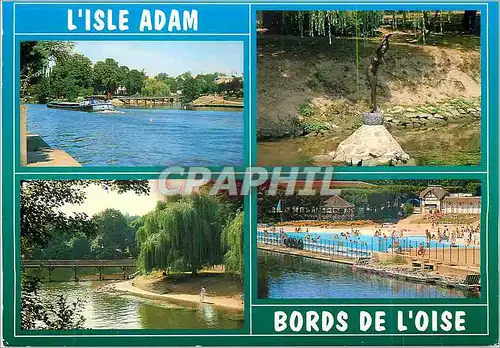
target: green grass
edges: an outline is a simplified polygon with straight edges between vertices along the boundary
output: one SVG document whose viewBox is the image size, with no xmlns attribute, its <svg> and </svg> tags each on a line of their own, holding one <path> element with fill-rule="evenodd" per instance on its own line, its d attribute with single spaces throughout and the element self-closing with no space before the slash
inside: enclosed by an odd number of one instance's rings
<svg viewBox="0 0 500 348">
<path fill-rule="evenodd" d="M 303 117 L 307 117 L 311 116 L 314 112 L 313 108 L 310 103 L 309 101 L 305 102 L 300 105 L 299 106 L 299 112 Z"/>
<path fill-rule="evenodd" d="M 406 258 L 403 256 L 396 254 L 391 258 L 393 259 L 385 261 L 378 262 L 378 264 L 386 266 L 397 265 L 402 265 L 407 263 Z"/>
<path fill-rule="evenodd" d="M 307 133 L 318 132 L 319 132 L 323 130 L 327 130 L 329 129 L 328 127 L 325 123 L 314 121 L 308 121 L 303 124 L 304 131 Z"/>
</svg>

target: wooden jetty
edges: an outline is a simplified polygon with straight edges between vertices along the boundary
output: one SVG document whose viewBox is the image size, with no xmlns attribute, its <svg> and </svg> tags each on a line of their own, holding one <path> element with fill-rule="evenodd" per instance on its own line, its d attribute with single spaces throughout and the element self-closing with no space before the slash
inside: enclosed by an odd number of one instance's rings
<svg viewBox="0 0 500 348">
<path fill-rule="evenodd" d="M 36 268 L 40 269 L 45 268 L 48 270 L 48 278 L 51 282 L 51 275 L 53 270 L 57 268 L 69 268 L 73 269 L 74 275 L 74 280 L 78 282 L 78 270 L 81 268 L 96 268 L 99 273 L 99 279 L 102 280 L 103 276 L 102 272 L 104 268 L 120 268 L 123 273 L 123 279 L 127 279 L 127 271 L 136 268 L 137 261 L 134 259 L 118 259 L 114 260 L 21 260 L 21 269 L 32 268 Z"/>
</svg>

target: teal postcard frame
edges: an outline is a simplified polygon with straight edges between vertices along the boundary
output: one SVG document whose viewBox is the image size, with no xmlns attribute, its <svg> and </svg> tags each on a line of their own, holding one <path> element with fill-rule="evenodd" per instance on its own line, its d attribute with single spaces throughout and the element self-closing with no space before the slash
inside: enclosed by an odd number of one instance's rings
<svg viewBox="0 0 500 348">
<path fill-rule="evenodd" d="M 218 33 L 220 19 L 213 10 L 214 18 L 206 22 L 207 31 L 201 35 L 150 35 L 146 38 L 134 32 L 128 34 L 66 33 L 62 31 L 48 33 L 16 32 L 15 7 L 19 4 L 29 5 L 24 1 L 8 1 L 3 3 L 2 98 L 2 240 L 2 337 L 4 345 L 25 346 L 174 346 L 215 345 L 219 346 L 254 345 L 491 345 L 499 343 L 498 252 L 499 175 L 498 108 L 498 3 L 494 1 L 415 1 L 398 3 L 392 0 L 376 3 L 367 0 L 352 2 L 318 0 L 314 2 L 277 0 L 271 3 L 261 0 L 179 1 L 175 3 L 152 1 L 142 4 L 126 1 L 97 1 L 87 4 L 118 4 L 123 7 L 144 6 L 187 6 L 195 8 L 210 5 L 224 15 L 231 15 L 231 10 L 244 11 L 237 17 L 242 21 L 246 18 L 244 33 L 235 22 Z M 376 168 L 364 167 L 339 167 L 334 170 L 335 180 L 430 179 L 469 179 L 480 180 L 483 188 L 483 206 L 481 215 L 482 239 L 487 242 L 481 244 L 481 274 L 488 275 L 480 297 L 476 299 L 397 299 L 267 300 L 257 299 L 256 192 L 245 198 L 245 322 L 242 330 L 137 330 L 33 331 L 19 331 L 19 297 L 16 292 L 20 285 L 19 224 L 19 182 L 28 179 L 157 179 L 163 167 L 128 167 L 28 168 L 20 166 L 19 141 L 19 82 L 18 74 L 19 41 L 27 39 L 116 40 L 229 40 L 242 41 L 244 46 L 244 120 L 244 153 L 245 165 L 234 169 L 242 179 L 247 168 L 256 165 L 257 153 L 257 72 L 255 19 L 257 10 L 274 10 L 336 9 L 353 10 L 387 10 L 476 9 L 481 11 L 481 44 L 481 163 L 477 166 L 441 166 Z M 465 310 L 472 321 L 470 329 L 465 332 L 439 333 L 396 333 L 392 326 L 387 333 L 353 331 L 338 333 L 273 332 L 273 311 L 344 310 L 349 313 L 359 312 L 360 308 L 368 311 L 385 310 L 391 318 L 398 309 L 419 310 Z M 40 6 L 87 6 L 74 1 L 52 4 L 48 2 L 32 2 Z M 300 171 L 299 178 L 305 178 L 306 172 L 296 167 L 282 167 L 284 174 Z M 212 167 L 213 175 L 223 168 Z"/>
</svg>

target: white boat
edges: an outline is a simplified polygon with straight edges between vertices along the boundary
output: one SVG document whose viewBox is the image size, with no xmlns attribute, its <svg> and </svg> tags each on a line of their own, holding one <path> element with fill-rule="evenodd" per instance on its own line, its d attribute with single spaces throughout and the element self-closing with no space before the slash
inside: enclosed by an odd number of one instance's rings
<svg viewBox="0 0 500 348">
<path fill-rule="evenodd" d="M 53 101 L 48 103 L 46 107 L 52 108 L 56 108 L 72 110 L 79 111 L 96 112 L 105 111 L 114 111 L 115 109 L 114 105 L 110 102 L 96 99 L 92 99 L 90 100 L 86 100 L 78 103 L 76 102 L 61 102 Z"/>
</svg>

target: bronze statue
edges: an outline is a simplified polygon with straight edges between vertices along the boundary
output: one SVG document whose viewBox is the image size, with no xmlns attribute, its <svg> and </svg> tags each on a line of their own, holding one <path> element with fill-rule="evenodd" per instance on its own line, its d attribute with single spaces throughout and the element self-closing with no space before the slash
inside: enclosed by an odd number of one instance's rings
<svg viewBox="0 0 500 348">
<path fill-rule="evenodd" d="M 383 59 L 383 55 L 386 53 L 389 48 L 389 38 L 394 34 L 386 34 L 382 39 L 376 50 L 375 55 L 371 58 L 370 63 L 368 67 L 366 72 L 371 91 L 371 103 L 372 107 L 371 112 L 374 113 L 378 111 L 376 100 L 376 90 L 377 78 L 376 73 L 377 75 L 378 66 L 382 63 Z"/>
</svg>

